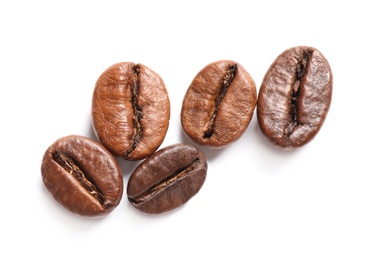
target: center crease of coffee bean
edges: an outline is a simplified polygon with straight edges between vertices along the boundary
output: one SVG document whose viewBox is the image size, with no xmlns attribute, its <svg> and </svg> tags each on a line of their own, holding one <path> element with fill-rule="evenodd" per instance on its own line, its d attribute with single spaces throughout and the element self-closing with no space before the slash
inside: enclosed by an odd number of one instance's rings
<svg viewBox="0 0 377 260">
<path fill-rule="evenodd" d="M 145 202 L 149 200 L 154 196 L 170 186 L 174 185 L 175 183 L 190 174 L 199 162 L 199 158 L 197 158 L 191 162 L 186 168 L 180 169 L 179 169 L 175 172 L 166 178 L 161 180 L 160 182 L 154 185 L 148 189 L 143 193 L 139 195 L 134 198 L 130 198 L 131 201 L 135 204 L 140 204 Z"/>
<path fill-rule="evenodd" d="M 65 169 L 66 172 L 74 177 L 80 184 L 86 190 L 102 205 L 104 204 L 104 200 L 105 200 L 103 195 L 96 186 L 96 185 L 91 182 L 86 176 L 85 174 L 80 168 L 74 161 L 73 159 L 64 153 L 59 151 L 57 151 L 52 154 L 52 156 L 55 162 Z"/>
<path fill-rule="evenodd" d="M 234 65 L 230 66 L 229 66 L 222 80 L 219 94 L 216 96 L 215 101 L 215 109 L 207 125 L 207 130 L 205 130 L 203 137 L 204 138 L 206 139 L 211 137 L 212 136 L 214 132 L 215 122 L 218 112 L 220 106 L 225 96 L 227 91 L 232 83 L 236 75 L 237 69 L 237 64 Z"/>
<path fill-rule="evenodd" d="M 299 120 L 298 116 L 299 112 L 299 102 L 301 91 L 305 76 L 306 76 L 309 63 L 309 61 L 312 55 L 312 51 L 308 50 L 303 52 L 302 56 L 299 59 L 296 65 L 295 75 L 294 77 L 291 95 L 290 111 L 291 119 L 288 123 L 285 129 L 285 134 L 288 138 L 292 135 L 296 127 L 303 124 Z"/>
<path fill-rule="evenodd" d="M 134 73 L 133 80 L 130 86 L 131 96 L 131 101 L 133 109 L 134 114 L 132 119 L 133 123 L 133 134 L 131 140 L 131 147 L 125 153 L 127 157 L 135 148 L 136 148 L 140 141 L 142 137 L 143 131 L 143 127 L 141 123 L 141 120 L 143 116 L 142 109 L 138 103 L 138 101 L 140 90 L 140 85 L 139 78 L 140 68 L 137 64 L 133 68 Z"/>
</svg>

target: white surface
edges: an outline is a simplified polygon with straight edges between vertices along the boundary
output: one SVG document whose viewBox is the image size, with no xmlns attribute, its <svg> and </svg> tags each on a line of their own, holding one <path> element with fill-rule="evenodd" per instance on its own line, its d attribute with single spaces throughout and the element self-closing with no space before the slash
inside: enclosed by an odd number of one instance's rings
<svg viewBox="0 0 377 260">
<path fill-rule="evenodd" d="M 1 185 L 2 198 L 0 224 L 0 259 L 219 259 L 377 259 L 377 236 L 376 103 L 376 28 L 377 20 L 373 1 L 189 1 L 182 3 L 175 1 L 88 1 L 84 3 L 77 1 L 1 1 L 0 6 L 0 101 L 2 150 Z M 309 45 L 317 48 L 326 56 L 332 67 L 334 79 L 333 101 L 323 128 L 310 144 L 295 152 L 281 152 L 270 146 L 261 134 L 255 116 L 243 137 L 227 148 L 215 151 L 201 148 L 207 156 L 209 166 L 207 180 L 199 193 L 184 206 L 168 214 L 151 216 L 140 213 L 129 204 L 125 193 L 119 206 L 108 216 L 100 220 L 87 219 L 71 214 L 55 202 L 44 189 L 40 174 L 40 165 L 44 151 L 56 139 L 69 134 L 79 134 L 94 138 L 90 123 L 91 94 L 98 76 L 109 66 L 120 61 L 131 61 L 144 64 L 160 74 L 167 86 L 171 102 L 170 127 L 162 147 L 179 142 L 191 143 L 182 133 L 180 122 L 181 103 L 185 92 L 197 72 L 209 63 L 221 59 L 232 59 L 243 65 L 253 77 L 258 90 L 265 72 L 276 57 L 284 50 L 297 45 Z M 137 163 L 121 162 L 125 184 Z"/>
</svg>

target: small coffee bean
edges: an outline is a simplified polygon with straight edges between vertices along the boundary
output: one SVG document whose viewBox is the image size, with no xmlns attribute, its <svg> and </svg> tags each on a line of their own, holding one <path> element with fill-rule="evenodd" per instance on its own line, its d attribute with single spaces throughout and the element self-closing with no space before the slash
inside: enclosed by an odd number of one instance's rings
<svg viewBox="0 0 377 260">
<path fill-rule="evenodd" d="M 167 147 L 158 151 L 149 157 L 136 168 L 129 178 L 127 190 L 128 198 L 132 205 L 143 212 L 153 214 L 158 214 L 172 210 L 184 204 L 196 194 L 201 189 L 206 177 L 207 167 L 207 163 L 203 153 L 191 145 L 179 144 L 175 144 Z"/>
<path fill-rule="evenodd" d="M 324 122 L 330 106 L 332 94 L 332 74 L 330 66 L 325 57 L 315 48 L 303 46 L 291 48 L 279 55 L 269 68 L 263 80 L 259 93 L 257 107 L 257 115 L 260 128 L 262 132 L 272 144 L 281 149 L 290 150 L 304 145 L 310 141 L 318 133 Z"/>
<path fill-rule="evenodd" d="M 257 99 L 255 83 L 247 71 L 239 64 L 233 61 L 227 60 L 222 60 L 210 64 L 203 68 L 196 76 L 193 80 L 186 93 L 182 104 L 181 115 L 181 123 L 184 131 L 195 143 L 213 148 L 222 148 L 239 139 L 246 129 L 252 118 Z"/>
<path fill-rule="evenodd" d="M 100 144 L 88 138 L 81 136 L 74 135 L 61 138 L 54 142 L 46 151 L 43 157 L 41 168 L 42 177 L 44 185 L 54 198 L 63 206 L 70 211 L 77 214 L 85 216 L 103 216 L 109 213 L 119 204 L 123 191 L 123 177 L 117 162 L 111 154 Z"/>
<path fill-rule="evenodd" d="M 121 157 L 128 160 L 137 160 L 144 159 L 158 149 L 165 137 L 168 128 L 170 116 L 170 103 L 167 91 L 164 83 L 160 76 L 152 70 L 141 64 L 136 64 L 128 62 L 124 62 L 115 64 L 108 68 L 97 80 L 92 99 L 92 123 L 94 131 L 100 141 L 113 155 Z"/>
</svg>

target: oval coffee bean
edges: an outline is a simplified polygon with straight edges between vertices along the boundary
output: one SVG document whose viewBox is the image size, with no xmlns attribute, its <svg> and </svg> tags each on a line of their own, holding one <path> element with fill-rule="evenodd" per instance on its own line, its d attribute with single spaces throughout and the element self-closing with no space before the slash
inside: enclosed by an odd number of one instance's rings
<svg viewBox="0 0 377 260">
<path fill-rule="evenodd" d="M 102 145 L 85 137 L 72 135 L 56 140 L 46 151 L 42 159 L 41 171 L 44 184 L 47 189 L 58 202 L 70 211 L 77 214 L 85 216 L 102 216 L 107 214 L 113 210 L 120 202 L 123 191 L 123 177 L 120 169 L 115 159 Z"/>
<path fill-rule="evenodd" d="M 193 80 L 186 93 L 183 102 L 181 112 L 181 123 L 184 131 L 192 140 L 201 145 L 207 146 L 211 148 L 222 148 L 239 139 L 246 129 L 252 118 L 257 99 L 255 83 L 247 71 L 239 64 L 233 61 L 227 60 L 222 60 L 210 64 L 203 68 L 196 76 Z"/>
<path fill-rule="evenodd" d="M 315 48 L 303 46 L 299 46 L 287 50 L 280 54 L 272 64 L 264 77 L 259 93 L 258 99 L 257 110 L 258 123 L 262 132 L 276 147 L 288 150 L 302 146 L 310 141 L 317 134 L 324 122 L 330 106 L 332 94 L 332 74 L 330 66 L 325 57 Z"/>
<path fill-rule="evenodd" d="M 136 64 L 128 62 L 124 62 L 115 64 L 108 68 L 97 80 L 92 99 L 92 122 L 93 128 L 99 140 L 113 155 L 122 157 L 128 160 L 140 160 L 152 154 L 161 144 L 165 137 L 168 128 L 170 116 L 170 103 L 167 91 L 164 83 L 160 76 L 152 70 L 141 64 Z"/>
<path fill-rule="evenodd" d="M 202 152 L 190 145 L 176 144 L 165 148 L 158 151 L 149 157 L 136 168 L 129 178 L 127 190 L 129 200 L 134 207 L 146 213 L 157 214 L 172 210 L 187 202 L 191 198 L 199 191 L 205 181 L 207 169 L 207 162 Z"/>
</svg>

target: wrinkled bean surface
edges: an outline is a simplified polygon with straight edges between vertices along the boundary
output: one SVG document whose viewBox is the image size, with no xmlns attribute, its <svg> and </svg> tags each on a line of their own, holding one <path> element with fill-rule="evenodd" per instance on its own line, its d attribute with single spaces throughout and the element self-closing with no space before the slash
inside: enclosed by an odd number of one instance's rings
<svg viewBox="0 0 377 260">
<path fill-rule="evenodd" d="M 113 154 L 128 160 L 139 160 L 145 158 L 154 152 L 161 144 L 165 137 L 168 128 L 170 116 L 170 103 L 167 91 L 164 83 L 159 75 L 147 67 L 141 64 L 136 64 L 129 62 L 124 62 L 115 64 L 107 69 L 97 80 L 92 99 L 92 122 L 93 128 L 100 142 Z"/>
<path fill-rule="evenodd" d="M 250 122 L 257 101 L 255 83 L 247 71 L 239 64 L 233 61 L 227 60 L 222 60 L 210 64 L 203 68 L 196 76 L 193 80 L 186 93 L 182 104 L 181 115 L 181 123 L 184 131 L 192 140 L 201 145 L 207 146 L 211 148 L 222 148 L 239 139 L 246 129 Z"/>
<path fill-rule="evenodd" d="M 114 157 L 100 144 L 88 138 L 80 136 L 73 135 L 57 139 L 46 151 L 42 159 L 41 171 L 44 185 L 54 198 L 63 206 L 70 211 L 77 214 L 85 216 L 102 216 L 107 214 L 113 210 L 120 202 L 123 191 L 123 177 L 120 169 Z"/>
<path fill-rule="evenodd" d="M 315 48 L 304 46 L 299 46 L 287 50 L 280 54 L 272 64 L 266 74 L 263 81 L 259 92 L 257 108 L 258 123 L 262 132 L 272 144 L 279 148 L 287 150 L 293 149 L 304 145 L 310 141 L 318 133 L 324 122 L 330 106 L 332 94 L 332 74 L 330 66 L 325 57 Z"/>
<path fill-rule="evenodd" d="M 136 168 L 129 178 L 127 190 L 128 198 L 132 205 L 143 212 L 153 214 L 158 214 L 172 210 L 184 204 L 196 194 L 201 189 L 206 177 L 207 167 L 207 163 L 203 153 L 191 145 L 177 144 L 165 148 L 158 151 L 149 157 Z"/>
</svg>

